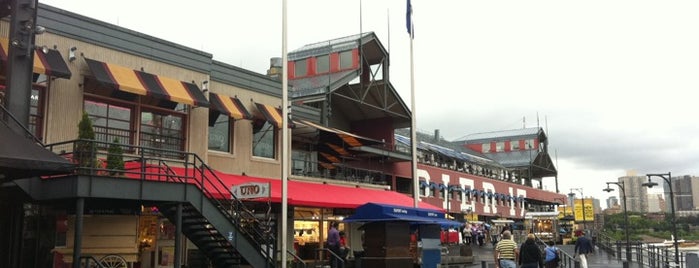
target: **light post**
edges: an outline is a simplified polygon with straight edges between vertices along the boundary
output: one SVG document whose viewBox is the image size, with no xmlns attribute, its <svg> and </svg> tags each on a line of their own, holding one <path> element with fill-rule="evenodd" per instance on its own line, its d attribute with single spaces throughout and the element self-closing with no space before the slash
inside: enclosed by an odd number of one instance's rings
<svg viewBox="0 0 699 268">
<path fill-rule="evenodd" d="M 623 181 L 619 182 L 607 182 L 607 188 L 602 190 L 609 193 L 615 189 L 610 188 L 610 184 L 614 184 L 618 186 L 620 189 L 622 193 L 623 207 L 625 230 L 626 247 L 626 260 L 630 262 L 631 260 L 630 242 L 629 235 L 629 227 L 627 207 L 626 199 L 627 201 L 625 189 Z"/>
<path fill-rule="evenodd" d="M 575 193 L 573 193 L 573 189 L 574 190 L 578 191 L 581 195 L 582 201 L 582 208 L 583 222 L 584 234 L 587 234 L 586 220 L 585 201 L 585 200 L 582 188 L 571 188 L 570 191 L 571 191 L 568 195 L 571 197 L 575 197 Z"/>
<path fill-rule="evenodd" d="M 673 241 L 675 253 L 675 261 L 676 267 L 679 267 L 679 255 L 677 231 L 675 213 L 674 198 L 674 194 L 671 182 L 671 172 L 666 173 L 654 174 L 647 174 L 648 182 L 641 185 L 646 187 L 651 188 L 658 185 L 658 183 L 652 182 L 651 179 L 652 176 L 656 176 L 662 178 L 666 182 L 669 187 L 670 198 L 671 210 L 671 215 L 672 219 L 671 220 L 673 230 Z"/>
</svg>

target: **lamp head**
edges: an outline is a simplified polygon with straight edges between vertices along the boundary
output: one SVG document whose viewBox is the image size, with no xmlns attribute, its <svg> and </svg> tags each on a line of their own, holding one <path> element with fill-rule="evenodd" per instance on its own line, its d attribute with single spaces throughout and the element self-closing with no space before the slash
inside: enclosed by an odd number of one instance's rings
<svg viewBox="0 0 699 268">
<path fill-rule="evenodd" d="M 614 191 L 614 189 L 609 187 L 609 184 L 607 184 L 607 188 L 606 188 L 602 190 L 606 192 L 610 192 Z"/>
<path fill-rule="evenodd" d="M 567 194 L 569 195 L 568 196 L 572 198 L 573 197 L 575 197 L 575 193 L 571 192 Z"/>
<path fill-rule="evenodd" d="M 649 181 L 646 183 L 640 184 L 643 186 L 647 186 L 645 187 L 651 188 L 658 185 L 659 184 L 651 181 L 650 182 L 650 178 Z"/>
</svg>

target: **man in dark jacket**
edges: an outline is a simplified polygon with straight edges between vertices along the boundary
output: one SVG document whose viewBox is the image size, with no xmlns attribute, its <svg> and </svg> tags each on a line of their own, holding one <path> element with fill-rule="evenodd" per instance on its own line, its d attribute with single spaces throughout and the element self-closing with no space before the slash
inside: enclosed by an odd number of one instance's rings
<svg viewBox="0 0 699 268">
<path fill-rule="evenodd" d="M 590 239 L 583 233 L 583 235 L 579 236 L 576 241 L 574 249 L 575 254 L 580 257 L 581 268 L 588 268 L 586 257 L 586 255 L 593 252 L 594 248 Z"/>
<path fill-rule="evenodd" d="M 520 246 L 519 263 L 521 268 L 544 268 L 542 253 L 540 249 L 536 244 L 534 234 L 530 233 L 527 237 L 526 241 Z"/>
</svg>

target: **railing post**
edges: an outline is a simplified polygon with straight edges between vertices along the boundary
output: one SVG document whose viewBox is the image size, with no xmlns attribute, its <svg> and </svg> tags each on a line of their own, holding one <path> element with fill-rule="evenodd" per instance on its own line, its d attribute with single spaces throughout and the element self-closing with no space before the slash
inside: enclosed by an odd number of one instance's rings
<svg viewBox="0 0 699 268">
<path fill-rule="evenodd" d="M 615 249 L 618 254 L 615 255 L 617 255 L 617 259 L 621 260 L 621 257 L 622 253 L 621 255 L 622 250 L 621 248 L 621 244 L 619 240 L 617 240 L 615 244 L 616 244 L 616 249 Z"/>
</svg>

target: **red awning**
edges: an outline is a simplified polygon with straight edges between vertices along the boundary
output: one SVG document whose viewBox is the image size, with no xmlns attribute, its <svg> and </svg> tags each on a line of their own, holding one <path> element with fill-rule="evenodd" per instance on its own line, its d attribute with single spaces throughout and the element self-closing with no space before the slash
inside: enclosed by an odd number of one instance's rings
<svg viewBox="0 0 699 268">
<path fill-rule="evenodd" d="M 318 207 L 327 208 L 348 208 L 353 209 L 370 202 L 383 204 L 413 207 L 414 199 L 407 195 L 389 190 L 383 190 L 364 188 L 358 188 L 355 186 L 345 186 L 306 182 L 296 181 L 288 181 L 288 204 L 298 206 Z M 277 203 L 281 202 L 281 180 L 230 174 L 216 171 L 215 173 L 221 180 L 227 189 L 230 190 L 232 186 L 244 183 L 255 182 L 270 183 L 271 187 L 271 198 L 267 199 L 259 199 L 254 201 L 269 201 Z M 443 209 L 424 202 L 420 202 L 418 207 L 443 211 Z M 184 176 L 185 172 L 185 168 L 170 167 L 177 175 Z M 221 187 L 206 184 L 204 187 L 211 192 L 214 189 L 220 189 Z M 222 198 L 231 198 L 230 194 L 225 194 Z M 150 171 L 157 173 L 157 167 Z M 192 172 L 191 169 L 188 174 L 191 176 Z M 212 175 L 210 179 L 216 179 Z M 152 179 L 157 179 L 155 175 Z M 199 183 L 192 182 L 194 185 Z"/>
</svg>

